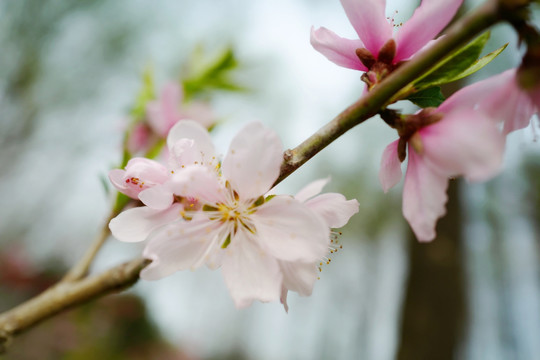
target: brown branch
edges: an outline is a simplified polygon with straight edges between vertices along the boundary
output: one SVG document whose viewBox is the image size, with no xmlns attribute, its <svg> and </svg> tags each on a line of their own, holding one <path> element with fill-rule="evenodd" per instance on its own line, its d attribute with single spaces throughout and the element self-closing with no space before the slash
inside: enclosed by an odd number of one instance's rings
<svg viewBox="0 0 540 360">
<path fill-rule="evenodd" d="M 0 315 L 0 353 L 4 352 L 12 337 L 48 318 L 64 310 L 107 294 L 120 291 L 134 284 L 139 278 L 139 272 L 151 262 L 145 259 L 140 258 L 119 265 L 104 272 L 75 282 L 60 282 L 34 298 Z"/>
</svg>

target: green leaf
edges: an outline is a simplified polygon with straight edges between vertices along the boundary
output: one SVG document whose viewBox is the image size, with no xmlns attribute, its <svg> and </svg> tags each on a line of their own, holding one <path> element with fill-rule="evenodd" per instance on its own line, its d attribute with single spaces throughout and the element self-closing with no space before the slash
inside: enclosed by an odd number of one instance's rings
<svg viewBox="0 0 540 360">
<path fill-rule="evenodd" d="M 464 71 L 450 80 L 449 82 L 457 81 L 472 74 L 481 69 L 496 58 L 507 47 L 508 43 L 488 54 L 477 60 L 470 66 Z"/>
<path fill-rule="evenodd" d="M 239 65 L 233 50 L 231 47 L 227 47 L 211 60 L 206 59 L 201 49 L 194 51 L 192 58 L 188 67 L 188 74 L 184 76 L 183 84 L 185 97 L 188 99 L 212 90 L 241 91 L 245 91 L 245 88 L 235 83 L 231 78 L 231 74 Z"/>
<path fill-rule="evenodd" d="M 413 83 L 414 88 L 420 90 L 443 84 L 450 82 L 472 66 L 476 62 L 489 38 L 490 32 L 488 31 L 477 37 L 464 47 L 456 51 L 445 60 L 429 72 Z"/>
<path fill-rule="evenodd" d="M 156 95 L 155 94 L 154 88 L 153 71 L 149 66 L 144 72 L 142 78 L 143 85 L 137 96 L 135 103 L 130 112 L 131 117 L 136 121 L 144 118 L 146 111 L 146 106 L 148 102 L 155 99 Z"/>
<path fill-rule="evenodd" d="M 445 99 L 441 91 L 441 88 L 437 86 L 438 87 L 433 87 L 419 91 L 409 96 L 406 100 L 409 100 L 418 106 L 423 108 L 430 107 L 438 107 Z"/>
</svg>

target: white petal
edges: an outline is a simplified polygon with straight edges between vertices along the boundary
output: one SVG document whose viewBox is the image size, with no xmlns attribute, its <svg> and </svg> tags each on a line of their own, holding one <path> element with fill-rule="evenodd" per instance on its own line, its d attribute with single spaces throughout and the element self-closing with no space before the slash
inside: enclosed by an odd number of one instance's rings
<svg viewBox="0 0 540 360">
<path fill-rule="evenodd" d="M 264 302 L 276 301 L 280 300 L 282 284 L 282 275 L 277 260 L 268 254 L 264 252 L 242 231 L 238 231 L 233 240 L 225 251 L 225 255 L 223 259 L 222 272 L 227 286 L 237 308 L 243 308 L 249 306 L 255 299 Z"/>
<path fill-rule="evenodd" d="M 195 269 L 203 264 L 210 252 L 218 250 L 219 223 L 208 219 L 204 216 L 200 216 L 189 221 L 181 220 L 162 228 L 151 236 L 150 240 L 143 252 L 144 257 L 152 260 L 152 263 L 141 272 L 141 278 L 148 280 L 156 280 L 172 274 L 178 271 L 189 269 Z"/>
<path fill-rule="evenodd" d="M 357 199 L 347 200 L 342 194 L 336 193 L 324 193 L 313 198 L 304 203 L 306 206 L 320 216 L 326 221 L 326 225 L 331 228 L 340 228 L 347 224 L 350 218 L 359 211 L 359 205 Z"/>
<path fill-rule="evenodd" d="M 153 209 L 159 210 L 163 210 L 168 208 L 173 202 L 173 194 L 169 188 L 165 185 L 157 185 L 150 188 L 144 190 L 139 193 L 139 199 L 147 206 Z"/>
<path fill-rule="evenodd" d="M 194 140 L 197 149 L 206 159 L 210 159 L 215 156 L 215 149 L 210 136 L 206 128 L 205 128 L 197 122 L 190 120 L 182 120 L 175 124 L 171 129 L 167 138 L 167 144 L 170 151 L 172 154 L 175 143 L 182 139 L 190 139 Z"/>
<path fill-rule="evenodd" d="M 184 168 L 183 170 L 176 173 L 172 176 L 168 186 L 174 194 L 186 197 L 191 197 L 208 204 L 212 204 L 225 201 L 225 189 L 221 184 L 216 173 L 203 166 L 193 165 Z"/>
<path fill-rule="evenodd" d="M 294 197 L 296 199 L 301 202 L 304 202 L 309 199 L 319 194 L 327 183 L 330 181 L 330 177 L 323 179 L 319 179 L 312 182 L 307 185 L 298 192 Z"/>
<path fill-rule="evenodd" d="M 228 153 L 223 162 L 222 167 L 223 176 L 231 183 L 233 189 L 237 191 L 241 198 L 246 199 L 254 199 L 267 192 L 271 187 L 279 175 L 283 157 L 282 145 L 280 140 L 275 132 L 258 122 L 252 122 L 245 126 L 234 138 L 231 143 Z"/>
<path fill-rule="evenodd" d="M 180 212 L 183 207 L 179 204 L 175 204 L 168 209 L 163 211 L 149 208 L 145 206 L 126 210 L 121 213 L 110 221 L 109 225 L 112 235 L 120 241 L 129 242 L 139 242 L 145 240 L 150 234 L 154 230 L 161 226 L 180 218 Z"/>
<path fill-rule="evenodd" d="M 322 258 L 328 252 L 329 238 L 329 229 L 324 219 L 319 216 L 302 203 L 289 196 L 276 196 L 266 203 L 260 206 L 251 217 L 256 230 L 256 238 L 262 249 L 267 251 L 280 260 L 292 261 L 315 262 Z"/>
<path fill-rule="evenodd" d="M 289 290 L 297 292 L 300 296 L 310 296 L 312 292 L 313 286 L 318 277 L 319 272 L 316 263 L 311 263 L 289 262 L 281 261 L 279 262 L 283 275 L 283 286 Z"/>
</svg>

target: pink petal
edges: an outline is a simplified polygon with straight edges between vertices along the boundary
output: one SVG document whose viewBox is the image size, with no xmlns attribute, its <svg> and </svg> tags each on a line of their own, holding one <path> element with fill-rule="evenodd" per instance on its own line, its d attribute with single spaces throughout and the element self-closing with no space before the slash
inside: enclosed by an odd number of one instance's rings
<svg viewBox="0 0 540 360">
<path fill-rule="evenodd" d="M 325 220 L 327 226 L 331 228 L 340 228 L 347 224 L 347 223 L 352 216 L 358 212 L 359 206 L 357 199 L 347 200 L 342 194 L 334 193 L 326 193 L 317 196 L 309 200 L 304 203 L 307 207 Z"/>
<path fill-rule="evenodd" d="M 504 122 L 504 133 L 507 134 L 513 131 L 528 127 L 531 118 L 537 110 L 536 107 L 526 92 L 518 86 L 515 68 L 496 76 L 505 82 L 499 86 L 491 88 L 489 94 L 483 98 L 478 107 L 482 111 L 492 118 L 498 121 Z"/>
<path fill-rule="evenodd" d="M 439 172 L 451 176 L 464 175 L 468 180 L 479 181 L 484 181 L 492 177 L 500 170 L 504 151 L 505 138 L 494 123 L 481 112 L 470 110 L 460 110 L 446 114 L 442 120 L 419 131 L 423 144 L 425 161 L 429 162 L 431 166 L 437 168 Z"/>
<path fill-rule="evenodd" d="M 236 233 L 234 238 L 230 245 L 225 250 L 225 256 L 223 257 L 222 272 L 227 286 L 237 308 L 243 308 L 249 306 L 255 299 L 264 302 L 277 301 L 280 299 L 282 284 L 282 275 L 277 260 L 268 254 L 261 251 L 261 249 L 241 230 Z"/>
<path fill-rule="evenodd" d="M 319 273 L 316 263 L 311 263 L 289 262 L 281 261 L 279 262 L 283 276 L 283 286 L 288 290 L 297 292 L 300 296 L 310 296 L 312 292 L 313 286 L 318 277 Z"/>
<path fill-rule="evenodd" d="M 483 112 L 495 122 L 504 122 L 504 133 L 508 133 L 528 126 L 531 118 L 537 110 L 529 95 L 519 87 L 516 81 L 516 69 L 511 69 L 499 74 L 488 78 L 468 86 L 458 91 L 444 102 L 438 109 L 442 112 L 448 113 L 461 108 L 474 108 Z"/>
<path fill-rule="evenodd" d="M 180 219 L 180 211 L 184 208 L 179 204 L 174 204 L 168 210 L 160 211 L 143 206 L 130 209 L 124 211 L 110 221 L 109 227 L 113 236 L 120 241 L 129 242 L 139 242 L 145 240 L 150 234 L 154 230 L 170 222 Z"/>
<path fill-rule="evenodd" d="M 377 58 L 380 49 L 392 36 L 393 29 L 391 24 L 387 20 L 385 14 L 386 0 L 365 0 L 361 1 L 355 0 L 341 0 L 341 3 L 346 13 L 349 20 L 356 31 L 359 37 L 367 49 Z"/>
<path fill-rule="evenodd" d="M 147 105 L 147 111 L 148 123 L 156 133 L 163 137 L 166 137 L 168 132 L 181 118 L 178 109 L 181 103 L 182 91 L 178 84 L 174 83 L 168 83 L 163 89 L 159 100 L 150 102 Z"/>
<path fill-rule="evenodd" d="M 355 51 L 359 48 L 363 48 L 364 46 L 361 40 L 353 40 L 342 38 L 337 35 L 333 32 L 323 27 L 316 30 L 312 26 L 311 30 L 310 41 L 313 48 L 321 53 L 329 60 L 340 66 L 355 70 L 366 71 L 368 70 L 362 63 L 357 56 Z"/>
<path fill-rule="evenodd" d="M 294 197 L 296 199 L 301 202 L 304 202 L 309 199 L 319 194 L 327 183 L 330 181 L 330 177 L 323 179 L 319 179 L 312 182 L 307 185 L 298 192 Z"/>
<path fill-rule="evenodd" d="M 396 35 L 397 50 L 394 61 L 395 63 L 409 58 L 422 48 L 430 40 L 434 39 L 451 20 L 455 15 L 463 0 L 446 0 L 442 1 L 428 0 L 422 0 L 421 4 L 415 11 L 412 16 L 398 31 Z"/>
<path fill-rule="evenodd" d="M 386 193 L 390 189 L 396 185 L 401 179 L 402 175 L 401 167 L 401 163 L 398 156 L 398 147 L 399 139 L 387 145 L 384 151 L 382 157 L 381 161 L 381 165 L 379 173 L 379 178 L 384 192 Z"/>
<path fill-rule="evenodd" d="M 281 163 L 283 162 L 283 155 L 282 144 L 276 133 L 259 122 L 252 122 L 247 125 L 236 135 L 232 141 L 228 152 L 222 164 L 222 171 L 223 175 L 230 183 L 235 191 L 244 199 L 254 199 L 267 192 L 271 187 L 279 175 Z"/>
<path fill-rule="evenodd" d="M 303 204 L 289 196 L 276 196 L 266 203 L 260 206 L 251 217 L 256 230 L 257 240 L 261 248 L 267 251 L 280 260 L 310 262 L 318 261 L 327 253 L 329 242 L 329 229 L 324 220 Z"/>
<path fill-rule="evenodd" d="M 151 208 L 158 210 L 162 210 L 166 209 L 172 205 L 173 201 L 173 194 L 169 188 L 165 185 L 156 185 L 156 186 L 146 189 L 140 192 L 138 197 L 145 205 Z"/>
<path fill-rule="evenodd" d="M 212 140 L 206 128 L 192 120 L 183 120 L 179 122 L 171 129 L 167 138 L 167 144 L 170 151 L 172 154 L 175 144 L 180 140 L 185 139 L 189 139 L 193 140 L 197 150 L 202 154 L 200 155 L 206 159 L 210 159 L 215 156 L 215 148 L 212 142 Z"/>
<path fill-rule="evenodd" d="M 174 194 L 185 197 L 190 197 L 207 204 L 215 204 L 219 202 L 225 202 L 225 190 L 221 183 L 220 183 L 216 172 L 209 170 L 207 167 L 195 165 L 191 165 L 186 167 L 172 176 L 170 181 L 167 186 Z"/>
<path fill-rule="evenodd" d="M 197 122 L 207 129 L 211 127 L 215 122 L 215 115 L 210 107 L 207 103 L 194 101 L 189 104 L 189 106 L 184 108 L 182 112 L 182 118 L 187 119 L 193 120 Z"/>
<path fill-rule="evenodd" d="M 190 269 L 192 270 L 202 265 L 205 261 L 209 253 L 220 249 L 217 245 L 220 226 L 218 222 L 212 221 L 202 215 L 189 221 L 181 220 L 171 224 L 167 225 L 151 236 L 151 238 L 143 252 L 144 257 L 152 260 L 152 263 L 141 272 L 141 278 L 147 280 L 157 280 L 182 270 Z"/>
<path fill-rule="evenodd" d="M 166 168 L 158 162 L 144 158 L 132 158 L 127 164 L 125 170 L 116 169 L 109 171 L 109 178 L 112 184 L 121 192 L 135 199 L 137 199 L 139 193 L 144 190 L 153 186 L 164 183 L 168 178 L 168 173 Z"/>
<path fill-rule="evenodd" d="M 447 197 L 446 192 L 448 184 L 448 177 L 429 167 L 421 156 L 417 154 L 413 148 L 409 145 L 408 150 L 408 166 L 405 178 L 403 192 L 403 213 L 410 225 L 418 240 L 422 242 L 433 240 L 436 236 L 435 227 L 437 219 L 446 213 L 445 205 L 447 201 Z"/>
<path fill-rule="evenodd" d="M 487 97 L 492 97 L 494 96 L 500 100 L 501 96 L 497 94 L 501 90 L 504 94 L 504 89 L 515 74 L 515 71 L 508 71 L 488 78 L 465 87 L 456 92 L 442 103 L 438 109 L 440 112 L 447 113 L 458 110 L 460 108 L 476 108 L 480 102 Z"/>
</svg>

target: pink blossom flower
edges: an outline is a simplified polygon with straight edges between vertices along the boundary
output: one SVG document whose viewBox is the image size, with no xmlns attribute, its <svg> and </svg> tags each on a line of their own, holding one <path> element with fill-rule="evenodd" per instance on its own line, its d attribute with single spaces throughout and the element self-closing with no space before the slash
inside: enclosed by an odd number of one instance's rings
<svg viewBox="0 0 540 360">
<path fill-rule="evenodd" d="M 160 98 L 147 104 L 147 110 L 148 124 L 157 135 L 164 138 L 168 135 L 170 129 L 179 121 L 185 119 L 190 119 L 199 122 L 203 127 L 208 128 L 213 124 L 214 117 L 209 107 L 203 103 L 195 102 L 189 105 L 182 105 L 183 93 L 182 88 L 176 83 L 168 83 L 163 89 Z"/>
<path fill-rule="evenodd" d="M 392 71 L 395 65 L 410 58 L 437 36 L 453 17 L 463 0 L 430 1 L 423 0 L 410 19 L 406 22 L 394 33 L 394 27 L 398 27 L 385 14 L 386 0 L 341 0 L 342 5 L 359 38 L 354 40 L 342 38 L 327 28 L 311 29 L 311 43 L 314 48 L 330 60 L 340 66 L 361 71 L 368 71 L 372 70 L 380 76 L 384 76 L 384 71 Z"/>
<path fill-rule="evenodd" d="M 181 217 L 180 213 L 186 205 L 193 210 L 197 208 L 196 203 L 193 199 L 185 199 L 180 203 L 173 203 L 174 195 L 169 186 L 171 176 L 180 172 L 188 165 L 200 165 L 216 170 L 218 162 L 212 142 L 207 130 L 197 123 L 189 119 L 176 124 L 170 131 L 167 140 L 169 152 L 169 161 L 168 168 L 155 161 L 142 158 L 136 158 L 129 161 L 126 170 L 115 169 L 110 171 L 109 176 L 111 181 L 120 191 L 133 198 L 141 200 L 145 206 L 126 210 L 110 221 L 109 226 L 113 235 L 119 240 L 129 242 L 143 241 L 155 229 L 165 224 Z"/>
<path fill-rule="evenodd" d="M 344 226 L 354 214 L 358 212 L 359 205 L 357 199 L 347 200 L 342 194 L 334 193 L 328 193 L 320 194 L 324 186 L 329 182 L 329 178 L 314 181 L 306 186 L 296 194 L 295 199 L 301 202 L 324 219 L 328 228 L 340 228 Z M 318 267 L 318 262 L 310 263 L 283 261 L 279 261 L 281 270 L 283 274 L 283 282 L 280 300 L 288 313 L 287 295 L 289 291 L 295 291 L 301 296 L 310 296 L 315 282 L 318 277 L 319 272 Z"/>
<path fill-rule="evenodd" d="M 449 178 L 461 175 L 470 181 L 484 181 L 495 175 L 500 169 L 504 147 L 504 137 L 493 120 L 482 111 L 472 110 L 470 106 L 465 106 L 468 100 L 463 94 L 471 90 L 464 88 L 451 97 L 436 109 L 425 110 L 408 118 L 405 122 L 415 130 L 406 134 L 400 134 L 400 138 L 389 145 L 383 153 L 379 178 L 385 192 L 398 183 L 401 178 L 400 158 L 405 159 L 405 149 L 409 157 L 403 192 L 403 213 L 419 241 L 431 241 L 436 237 L 435 226 L 437 219 L 445 214 L 446 194 Z"/>
<path fill-rule="evenodd" d="M 221 267 L 226 284 L 237 307 L 248 307 L 255 299 L 264 302 L 279 300 L 284 283 L 291 289 L 299 290 L 303 286 L 311 287 L 311 277 L 297 286 L 291 283 L 293 277 L 288 275 L 287 264 L 305 264 L 309 268 L 327 253 L 329 244 L 329 227 L 325 218 L 297 199 L 284 195 L 264 197 L 279 175 L 282 161 L 282 145 L 276 134 L 259 123 L 251 123 L 246 126 L 233 140 L 221 168 L 221 176 L 208 167 L 191 165 L 173 176 L 170 186 L 175 195 L 195 199 L 202 207 L 202 211 L 183 211 L 184 219 L 164 226 L 153 233 L 143 255 L 152 260 L 151 264 L 141 272 L 141 278 L 149 280 L 159 279 L 180 270 L 193 269 L 205 264 L 211 268 Z M 336 223 L 342 222 L 344 214 L 340 212 L 337 216 Z M 336 199 L 327 201 L 334 205 Z"/>
<path fill-rule="evenodd" d="M 540 97 L 540 86 L 528 92 L 519 87 L 516 75 L 516 69 L 514 68 L 466 87 L 459 91 L 446 101 L 448 107 L 449 101 L 453 108 L 474 108 L 482 112 L 495 122 L 503 124 L 503 132 L 507 134 L 513 131 L 527 127 L 532 116 L 539 111 Z"/>
<path fill-rule="evenodd" d="M 125 170 L 119 169 L 114 169 L 109 172 L 109 179 L 117 190 L 134 199 L 138 199 L 140 193 L 149 188 L 158 184 L 161 184 L 168 180 L 168 172 L 166 167 L 155 161 L 144 158 L 132 158 L 126 165 Z"/>
</svg>

